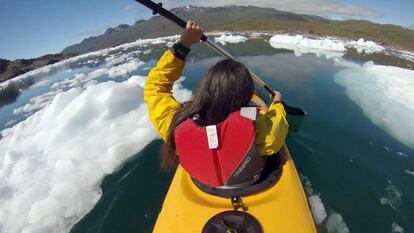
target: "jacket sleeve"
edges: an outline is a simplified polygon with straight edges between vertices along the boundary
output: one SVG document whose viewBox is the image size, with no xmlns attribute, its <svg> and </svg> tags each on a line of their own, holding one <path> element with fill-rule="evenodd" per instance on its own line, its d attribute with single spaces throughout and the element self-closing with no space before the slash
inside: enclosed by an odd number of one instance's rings
<svg viewBox="0 0 414 233">
<path fill-rule="evenodd" d="M 183 69 L 185 65 L 185 62 L 175 57 L 172 52 L 168 50 L 162 56 L 155 67 L 150 71 L 146 80 L 144 91 L 144 100 L 147 105 L 150 119 L 161 138 L 166 142 L 167 135 L 175 113 L 181 105 L 173 96 L 172 91 L 173 84 L 182 74 Z"/>
<path fill-rule="evenodd" d="M 281 149 L 285 142 L 288 131 L 289 126 L 286 117 L 286 113 L 282 104 L 278 103 L 276 104 L 271 104 L 267 112 L 263 114 L 259 113 L 255 123 L 255 130 L 256 136 L 255 140 L 257 152 L 261 155 L 271 155 L 277 153 Z"/>
</svg>

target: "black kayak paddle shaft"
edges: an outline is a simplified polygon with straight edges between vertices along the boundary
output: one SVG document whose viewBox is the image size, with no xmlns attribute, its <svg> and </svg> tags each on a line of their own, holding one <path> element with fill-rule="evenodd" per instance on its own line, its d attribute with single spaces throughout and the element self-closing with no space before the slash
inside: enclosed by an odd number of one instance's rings
<svg viewBox="0 0 414 233">
<path fill-rule="evenodd" d="M 134 0 L 152 10 L 154 15 L 159 14 L 173 22 L 185 30 L 187 23 L 183 20 L 170 11 L 169 11 L 162 7 L 162 3 L 156 3 L 150 0 Z M 200 40 L 204 42 L 207 45 L 218 53 L 227 58 L 234 60 L 236 60 L 234 57 L 221 47 L 210 40 L 208 38 L 205 34 L 202 34 Z M 301 115 L 303 116 L 307 114 L 301 109 L 296 107 L 290 106 L 283 102 L 282 102 L 287 114 L 294 115 Z M 266 85 L 264 81 L 262 80 L 256 75 L 250 71 L 253 79 L 257 83 L 267 91 L 274 97 L 274 91 L 270 87 Z"/>
<path fill-rule="evenodd" d="M 168 19 L 176 24 L 182 28 L 185 29 L 187 24 L 186 22 L 177 16 L 173 13 L 169 11 L 162 7 L 162 3 L 158 3 L 158 4 L 150 0 L 135 0 L 150 9 L 153 10 L 153 15 L 159 14 L 164 17 Z M 204 34 L 203 33 L 200 39 L 201 41 L 205 41 L 207 40 L 207 36 Z"/>
</svg>

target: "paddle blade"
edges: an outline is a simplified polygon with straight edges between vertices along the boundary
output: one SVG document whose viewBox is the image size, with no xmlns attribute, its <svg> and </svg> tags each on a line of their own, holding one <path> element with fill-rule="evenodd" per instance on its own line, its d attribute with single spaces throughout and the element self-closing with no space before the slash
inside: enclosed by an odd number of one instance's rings
<svg viewBox="0 0 414 233">
<path fill-rule="evenodd" d="M 306 116 L 306 114 L 301 108 L 295 107 L 290 106 L 283 102 L 282 103 L 283 105 L 287 114 L 289 115 L 293 115 Z"/>
</svg>

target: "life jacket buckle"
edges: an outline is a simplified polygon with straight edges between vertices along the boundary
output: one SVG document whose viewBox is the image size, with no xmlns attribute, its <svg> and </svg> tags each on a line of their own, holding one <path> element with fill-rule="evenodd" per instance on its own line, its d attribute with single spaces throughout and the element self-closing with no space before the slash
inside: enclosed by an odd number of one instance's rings
<svg viewBox="0 0 414 233">
<path fill-rule="evenodd" d="M 244 205 L 242 198 L 239 196 L 235 196 L 231 198 L 231 203 L 233 207 L 234 210 L 237 211 L 241 208 L 243 211 L 247 211 L 248 209 L 248 207 Z"/>
</svg>

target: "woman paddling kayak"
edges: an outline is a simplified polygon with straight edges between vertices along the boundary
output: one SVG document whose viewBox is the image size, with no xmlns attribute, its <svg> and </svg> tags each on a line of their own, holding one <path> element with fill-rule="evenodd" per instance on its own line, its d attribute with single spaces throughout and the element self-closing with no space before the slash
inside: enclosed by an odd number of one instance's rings
<svg viewBox="0 0 414 233">
<path fill-rule="evenodd" d="M 250 73 L 243 64 L 232 60 L 223 60 L 212 66 L 201 82 L 190 101 L 180 104 L 172 96 L 172 84 L 181 76 L 185 63 L 185 58 L 193 44 L 199 43 L 202 30 L 193 22 L 189 21 L 180 38 L 180 42 L 174 45 L 171 51 L 166 51 L 148 75 L 144 91 L 144 98 L 147 104 L 151 120 L 160 136 L 165 142 L 162 154 L 162 168 L 178 166 L 153 229 L 153 233 L 183 233 L 192 232 L 209 233 L 242 232 L 268 233 L 277 232 L 317 233 L 300 179 L 288 149 L 284 143 L 288 129 L 285 110 L 281 102 L 281 95 L 277 91 L 272 103 L 268 108 L 262 104 L 260 110 L 251 102 L 260 103 L 257 96 L 253 95 L 254 87 Z"/>
<path fill-rule="evenodd" d="M 179 42 L 174 45 L 171 51 L 167 50 L 148 75 L 144 91 L 144 99 L 148 106 L 150 118 L 160 136 L 165 142 L 162 153 L 162 168 L 174 167 L 179 163 L 190 175 L 199 182 L 210 187 L 233 188 L 251 185 L 258 180 L 266 162 L 266 156 L 274 155 L 281 149 L 284 144 L 288 129 L 285 110 L 281 102 L 281 94 L 276 91 L 272 103 L 266 112 L 252 105 L 251 101 L 253 97 L 254 89 L 253 81 L 248 70 L 242 63 L 229 59 L 221 61 L 211 67 L 201 82 L 190 101 L 181 104 L 176 101 L 172 94 L 173 83 L 181 76 L 185 63 L 185 59 L 192 45 L 199 43 L 202 31 L 194 21 L 188 21 Z"/>
</svg>

